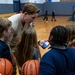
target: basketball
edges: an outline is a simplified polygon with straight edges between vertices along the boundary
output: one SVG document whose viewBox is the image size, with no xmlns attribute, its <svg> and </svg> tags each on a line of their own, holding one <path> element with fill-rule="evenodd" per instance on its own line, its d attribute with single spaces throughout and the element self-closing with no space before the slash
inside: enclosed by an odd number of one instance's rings
<svg viewBox="0 0 75 75">
<path fill-rule="evenodd" d="M 0 75 L 12 75 L 13 69 L 13 67 L 10 61 L 4 58 L 0 58 Z"/>
<path fill-rule="evenodd" d="M 22 75 L 39 75 L 39 64 L 40 66 L 39 60 L 30 60 L 26 62 L 25 62 L 22 67 L 21 74 Z"/>
</svg>

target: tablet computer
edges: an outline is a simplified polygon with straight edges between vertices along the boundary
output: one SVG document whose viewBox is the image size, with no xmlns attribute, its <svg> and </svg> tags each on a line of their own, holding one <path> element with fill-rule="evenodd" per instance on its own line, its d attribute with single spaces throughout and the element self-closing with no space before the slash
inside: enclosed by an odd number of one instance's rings
<svg viewBox="0 0 75 75">
<path fill-rule="evenodd" d="M 38 41 L 38 44 L 44 49 L 48 47 L 49 46 L 49 42 L 47 41 L 45 41 L 41 42 L 43 41 Z"/>
</svg>

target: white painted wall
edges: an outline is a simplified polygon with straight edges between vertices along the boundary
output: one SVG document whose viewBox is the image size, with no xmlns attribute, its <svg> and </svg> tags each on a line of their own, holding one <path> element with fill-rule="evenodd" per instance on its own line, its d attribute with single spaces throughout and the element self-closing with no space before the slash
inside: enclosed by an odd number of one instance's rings
<svg viewBox="0 0 75 75">
<path fill-rule="evenodd" d="M 44 3 L 46 1 L 44 0 L 20 0 L 21 3 Z M 60 2 L 60 0 L 51 0 L 51 2 Z"/>
<path fill-rule="evenodd" d="M 0 4 L 13 4 L 13 0 L 0 0 Z"/>
<path fill-rule="evenodd" d="M 21 3 L 44 3 L 46 1 L 44 0 L 20 0 Z"/>
<path fill-rule="evenodd" d="M 20 0 L 21 3 L 28 3 L 30 1 L 28 0 Z"/>
<path fill-rule="evenodd" d="M 44 3 L 46 1 L 44 0 L 20 0 L 21 3 Z M 0 4 L 13 4 L 13 0 L 0 0 Z M 52 2 L 60 2 L 60 0 L 52 0 Z M 16 1 L 17 0 L 15 0 L 15 1 Z"/>
<path fill-rule="evenodd" d="M 60 0 L 52 0 L 52 2 L 60 2 Z"/>
<path fill-rule="evenodd" d="M 44 3 L 46 1 L 44 0 L 29 0 L 29 2 L 34 3 Z"/>
</svg>

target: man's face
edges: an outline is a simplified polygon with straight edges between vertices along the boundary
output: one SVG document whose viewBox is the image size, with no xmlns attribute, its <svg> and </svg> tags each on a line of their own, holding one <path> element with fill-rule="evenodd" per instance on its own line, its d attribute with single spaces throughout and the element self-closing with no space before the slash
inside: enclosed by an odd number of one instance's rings
<svg viewBox="0 0 75 75">
<path fill-rule="evenodd" d="M 30 15 L 26 14 L 24 18 L 25 23 L 29 23 L 28 24 L 34 21 L 35 19 L 38 15 L 37 13 L 35 14 Z"/>
</svg>

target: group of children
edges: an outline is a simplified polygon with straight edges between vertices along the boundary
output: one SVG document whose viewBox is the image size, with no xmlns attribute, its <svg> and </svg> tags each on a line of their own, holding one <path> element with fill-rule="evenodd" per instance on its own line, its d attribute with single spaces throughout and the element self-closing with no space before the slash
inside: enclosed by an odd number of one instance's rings
<svg viewBox="0 0 75 75">
<path fill-rule="evenodd" d="M 37 34 L 35 29 L 28 24 L 34 21 L 33 20 L 36 18 L 39 11 L 39 9 L 33 5 L 31 4 L 27 4 L 22 11 L 22 13 L 18 14 L 17 14 L 7 19 L 8 18 L 0 18 L 0 58 L 5 58 L 9 60 L 12 64 L 17 65 L 18 65 L 18 66 L 20 70 L 24 62 L 27 62 L 25 61 L 32 59 L 41 61 L 40 62 L 40 75 L 75 75 L 75 49 L 74 51 L 75 47 L 75 25 L 67 25 L 66 27 L 59 25 L 55 26 L 50 32 L 49 38 L 48 40 L 51 46 L 48 52 L 44 54 L 45 55 L 41 58 L 40 50 L 38 45 L 37 38 Z M 14 45 L 11 47 L 15 47 L 15 52 L 14 56 L 12 53 L 10 49 L 11 49 L 10 43 L 7 42 L 9 41 L 12 36 L 15 42 L 16 41 L 17 41 L 15 46 Z M 17 15 L 18 19 L 16 22 L 16 18 L 13 17 L 16 16 Z M 19 39 L 15 36 L 20 36 Z M 34 8 L 35 8 L 35 10 L 33 9 L 33 11 L 30 9 Z M 21 33 L 21 34 L 19 33 L 20 31 Z M 13 18 L 14 20 L 11 19 Z M 25 29 L 24 27 L 25 24 Z M 13 36 L 12 34 L 13 32 Z M 14 75 L 16 75 L 15 73 Z M 23 26 L 20 26 L 21 25 Z"/>
<path fill-rule="evenodd" d="M 51 13 L 52 18 L 51 16 L 51 21 L 56 21 L 55 16 L 55 10 L 52 10 L 52 15 Z M 46 10 L 43 20 L 46 20 L 48 23 L 48 11 Z"/>
<path fill-rule="evenodd" d="M 75 74 L 75 67 L 74 69 L 75 62 L 74 64 L 75 60 L 75 49 L 74 51 L 75 47 L 75 25 L 67 25 L 66 27 L 62 26 L 59 26 L 59 25 L 55 27 L 51 30 L 49 37 L 49 39 L 48 39 L 50 43 L 51 46 L 49 51 L 41 58 L 41 56 L 38 45 L 37 40 L 37 36 L 36 32 L 34 28 L 30 27 L 28 29 L 24 30 L 22 34 L 21 39 L 17 45 L 16 48 L 16 57 L 15 55 L 17 62 L 17 66 L 18 64 L 21 68 L 23 64 L 23 63 L 27 61 L 28 60 L 33 59 L 38 60 L 36 59 L 41 59 L 40 62 L 40 75 L 49 75 L 54 74 L 58 75 L 62 74 L 62 75 L 66 74 L 71 73 Z M 12 31 L 11 25 L 12 25 L 11 21 L 7 20 L 9 19 L 4 18 L 0 18 L 0 57 L 2 57 L 8 59 L 12 64 L 12 57 L 11 59 L 10 49 L 6 42 L 7 42 L 9 38 Z"/>
</svg>

